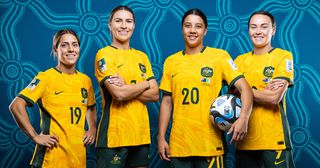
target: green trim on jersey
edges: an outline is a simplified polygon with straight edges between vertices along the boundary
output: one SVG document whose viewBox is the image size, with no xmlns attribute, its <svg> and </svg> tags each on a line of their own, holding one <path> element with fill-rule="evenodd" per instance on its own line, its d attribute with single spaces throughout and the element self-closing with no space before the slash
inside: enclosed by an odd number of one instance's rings
<svg viewBox="0 0 320 168">
<path fill-rule="evenodd" d="M 232 87 L 238 79 L 243 78 L 244 78 L 244 75 L 240 75 L 238 76 L 231 81 L 229 87 Z"/>
<path fill-rule="evenodd" d="M 22 94 L 18 94 L 18 98 L 19 97 L 23 99 L 30 104 L 27 106 L 31 107 L 34 106 L 32 105 L 36 103 L 35 102 L 29 98 L 25 96 Z"/>
<path fill-rule="evenodd" d="M 286 113 L 285 111 L 283 101 L 285 100 L 282 100 L 279 105 L 280 106 L 280 110 L 282 122 L 283 129 L 284 133 L 284 137 L 286 148 L 287 149 L 292 149 L 292 144 L 290 136 L 290 130 L 289 123 L 287 119 Z"/>
<path fill-rule="evenodd" d="M 99 84 L 100 84 L 101 87 L 104 86 L 104 82 L 111 77 L 109 76 L 107 76 L 101 80 Z"/>
<path fill-rule="evenodd" d="M 153 76 L 150 77 L 145 80 L 149 81 L 153 79 L 155 79 L 155 77 Z"/>
<path fill-rule="evenodd" d="M 88 106 L 90 108 L 95 107 L 97 105 L 95 104 Z"/>
<path fill-rule="evenodd" d="M 107 147 L 108 141 L 108 130 L 110 118 L 110 110 L 112 101 L 112 97 L 110 93 L 107 88 L 103 85 L 101 87 L 105 101 L 106 104 L 105 105 L 103 108 L 102 116 L 101 117 L 98 127 L 96 139 L 96 147 Z"/>
<path fill-rule="evenodd" d="M 292 87 L 293 86 L 293 82 L 290 78 L 286 77 L 285 77 L 279 76 L 281 77 L 276 77 L 273 79 L 281 79 L 285 80 L 289 82 L 289 86 L 287 87 Z"/>
<path fill-rule="evenodd" d="M 166 90 L 158 89 L 165 95 L 170 95 L 171 97 L 172 93 L 173 92 L 164 91 Z"/>
<path fill-rule="evenodd" d="M 39 107 L 41 111 L 41 122 L 42 120 L 40 127 L 42 133 L 45 134 L 49 134 L 50 130 L 50 126 L 51 118 L 48 112 L 43 105 L 41 100 L 40 98 L 37 102 Z M 42 165 L 46 151 L 46 146 L 39 145 L 37 144 L 31 161 L 30 164 L 31 166 L 38 167 L 42 167 Z"/>
</svg>

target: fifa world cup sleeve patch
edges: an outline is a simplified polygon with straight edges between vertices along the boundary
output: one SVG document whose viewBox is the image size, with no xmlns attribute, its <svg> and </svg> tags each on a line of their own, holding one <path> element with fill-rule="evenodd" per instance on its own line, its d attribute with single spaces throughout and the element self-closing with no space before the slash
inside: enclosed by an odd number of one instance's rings
<svg viewBox="0 0 320 168">
<path fill-rule="evenodd" d="M 98 62 L 99 70 L 102 72 L 106 70 L 107 70 L 106 63 L 104 58 L 100 59 Z"/>
<path fill-rule="evenodd" d="M 228 62 L 230 66 L 231 66 L 233 70 L 238 70 L 237 66 L 236 65 L 232 59 L 231 58 Z"/>
<path fill-rule="evenodd" d="M 35 89 L 40 82 L 40 80 L 36 78 L 34 78 L 27 87 L 29 89 L 32 91 Z"/>
<path fill-rule="evenodd" d="M 293 68 L 293 60 L 286 59 L 286 71 L 291 72 L 292 72 Z"/>
</svg>

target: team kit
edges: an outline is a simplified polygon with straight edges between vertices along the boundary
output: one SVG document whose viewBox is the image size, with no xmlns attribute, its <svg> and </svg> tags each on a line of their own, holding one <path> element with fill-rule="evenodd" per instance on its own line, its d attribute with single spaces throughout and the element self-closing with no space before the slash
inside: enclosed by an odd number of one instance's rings
<svg viewBox="0 0 320 168">
<path fill-rule="evenodd" d="M 96 150 L 96 168 L 149 167 L 151 138 L 148 111 L 146 103 L 160 101 L 157 142 L 159 158 L 167 163 L 170 168 L 226 168 L 227 143 L 235 144 L 235 167 L 240 168 L 294 168 L 290 130 L 286 112 L 286 91 L 293 86 L 294 76 L 294 64 L 291 52 L 271 45 L 271 41 L 276 32 L 276 21 L 271 13 L 263 10 L 253 12 L 248 20 L 248 35 L 252 43 L 252 51 L 238 55 L 234 61 L 226 50 L 210 47 L 204 44 L 208 24 L 206 15 L 199 9 L 191 9 L 185 12 L 181 20 L 181 29 L 184 42 L 184 48 L 166 58 L 163 64 L 163 73 L 160 83 L 156 81 L 149 58 L 144 52 L 131 47 L 130 42 L 135 26 L 135 14 L 129 6 L 117 6 L 111 11 L 108 23 L 112 39 L 111 44 L 98 50 L 94 60 L 95 76 L 100 88 L 102 99 L 102 113 L 99 121 L 97 121 L 95 94 L 91 79 L 85 74 L 75 69 L 79 57 L 81 41 L 72 29 L 59 30 L 53 37 L 52 50 L 57 61 L 57 65 L 37 74 L 27 87 L 18 93 L 9 108 L 17 124 L 36 145 L 29 165 L 34 168 L 86 168 L 86 145 L 94 145 Z M 33 105 L 38 105 L 40 113 L 40 132 L 37 132 L 28 117 L 27 108 Z M 231 138 L 227 141 L 226 135 Z"/>
</svg>

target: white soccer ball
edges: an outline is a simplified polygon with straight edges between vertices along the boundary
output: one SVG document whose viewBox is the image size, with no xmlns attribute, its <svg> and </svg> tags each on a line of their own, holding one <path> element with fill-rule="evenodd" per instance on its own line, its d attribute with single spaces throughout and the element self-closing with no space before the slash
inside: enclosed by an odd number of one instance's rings
<svg viewBox="0 0 320 168">
<path fill-rule="evenodd" d="M 242 106 L 241 101 L 239 98 L 231 94 L 228 94 L 220 96 L 219 97 L 215 99 L 211 105 L 210 110 L 210 115 L 209 115 L 212 122 L 221 129 L 225 131 L 229 129 L 234 122 L 239 118 Z"/>
</svg>

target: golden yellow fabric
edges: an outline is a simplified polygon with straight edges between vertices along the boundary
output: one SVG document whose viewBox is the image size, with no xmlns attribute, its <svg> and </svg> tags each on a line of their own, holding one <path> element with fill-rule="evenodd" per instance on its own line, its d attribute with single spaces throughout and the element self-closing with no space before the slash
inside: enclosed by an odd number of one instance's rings
<svg viewBox="0 0 320 168">
<path fill-rule="evenodd" d="M 85 120 L 87 107 L 95 104 L 94 92 L 90 78 L 80 72 L 70 75 L 61 72 L 56 69 L 52 68 L 44 72 L 40 72 L 28 86 L 18 94 L 19 96 L 31 103 L 37 102 L 41 110 L 41 131 L 44 132 L 48 131 L 52 135 L 56 135 L 59 139 L 59 146 L 51 150 L 47 149 L 45 153 L 37 153 L 37 155 L 45 155 L 42 163 L 42 167 L 86 167 L 86 149 L 83 143 Z M 31 164 L 35 163 L 39 164 L 39 160 L 33 158 Z M 34 154 L 35 156 L 37 151 L 36 149 Z"/>
<path fill-rule="evenodd" d="M 290 136 L 284 131 L 289 131 L 287 127 L 286 128 L 287 123 L 285 115 L 285 99 L 282 104 L 275 106 L 264 104 L 254 103 L 253 110 L 249 122 L 248 133 L 244 140 L 237 143 L 237 149 L 246 150 L 274 150 L 285 149 L 289 144 L 285 143 L 290 143 L 285 136 Z M 274 79 L 278 78 L 287 80 L 292 85 L 294 72 L 293 67 L 293 61 L 292 54 L 288 51 L 277 48 L 268 53 L 261 55 L 256 55 L 251 52 L 238 56 L 235 61 L 240 71 L 244 73 L 246 79 L 251 87 L 254 87 L 259 90 L 264 89 L 267 84 Z M 283 113 L 279 110 L 283 108 Z"/>
<path fill-rule="evenodd" d="M 108 46 L 98 51 L 95 61 L 95 75 L 100 85 L 103 98 L 103 113 L 99 124 L 96 147 L 110 147 L 133 146 L 145 144 L 150 144 L 150 130 L 148 113 L 146 104 L 136 99 L 130 100 L 131 101 L 120 102 L 113 100 L 109 92 L 104 85 L 104 81 L 111 75 L 119 74 L 124 79 L 127 84 L 133 84 L 148 80 L 153 79 L 154 75 L 152 71 L 151 65 L 146 54 L 133 48 L 129 50 L 121 50 L 111 46 Z"/>
<path fill-rule="evenodd" d="M 193 55 L 185 55 L 180 51 L 168 57 L 164 64 L 162 81 L 161 79 L 160 89 L 164 92 L 172 95 L 174 107 L 173 112 L 173 120 L 170 138 L 170 154 L 174 157 L 197 156 L 213 156 L 224 154 L 223 143 L 220 130 L 213 125 L 209 118 L 209 109 L 213 100 L 218 97 L 223 85 L 223 79 L 233 86 L 234 82 L 241 77 L 241 73 L 237 69 L 228 53 L 224 50 L 207 47 L 201 53 Z"/>
</svg>

